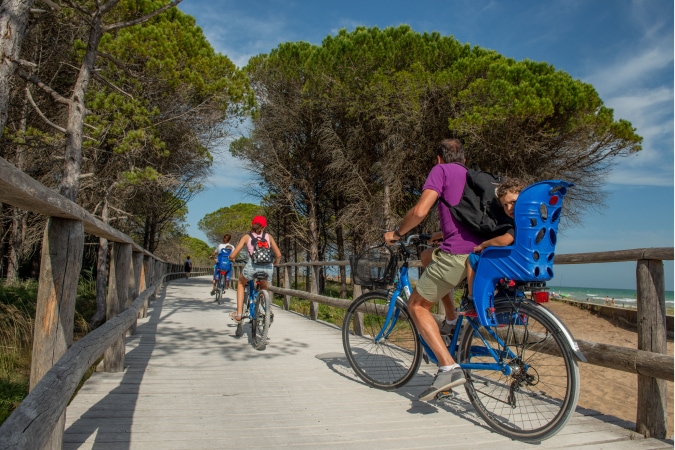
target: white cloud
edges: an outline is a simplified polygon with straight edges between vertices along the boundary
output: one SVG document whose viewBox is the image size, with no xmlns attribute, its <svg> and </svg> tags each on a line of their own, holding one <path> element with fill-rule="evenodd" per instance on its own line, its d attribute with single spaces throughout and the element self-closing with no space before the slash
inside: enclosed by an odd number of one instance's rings
<svg viewBox="0 0 675 450">
<path fill-rule="evenodd" d="M 642 48 L 632 55 L 628 54 L 626 58 L 618 61 L 614 64 L 599 70 L 586 78 L 599 90 L 607 94 L 614 93 L 641 84 L 645 80 L 650 79 L 653 72 L 665 69 L 672 68 L 673 62 L 673 50 L 672 39 L 656 42 L 652 48 Z"/>
</svg>

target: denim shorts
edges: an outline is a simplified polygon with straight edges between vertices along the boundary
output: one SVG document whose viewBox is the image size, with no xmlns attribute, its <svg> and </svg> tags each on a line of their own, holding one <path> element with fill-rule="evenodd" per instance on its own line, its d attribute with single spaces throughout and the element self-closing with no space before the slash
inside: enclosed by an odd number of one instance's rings
<svg viewBox="0 0 675 450">
<path fill-rule="evenodd" d="M 464 254 L 455 254 L 447 253 L 439 249 L 435 249 L 432 255 L 432 261 L 422 274 L 416 286 L 417 292 L 426 300 L 432 302 L 436 302 L 446 295 L 466 277 L 466 260 L 468 255 Z"/>
<path fill-rule="evenodd" d="M 273 280 L 273 272 L 274 266 L 272 263 L 268 264 L 252 264 L 250 257 L 242 271 L 242 276 L 248 280 L 251 280 L 256 272 L 264 271 L 267 275 L 270 282 Z"/>
</svg>

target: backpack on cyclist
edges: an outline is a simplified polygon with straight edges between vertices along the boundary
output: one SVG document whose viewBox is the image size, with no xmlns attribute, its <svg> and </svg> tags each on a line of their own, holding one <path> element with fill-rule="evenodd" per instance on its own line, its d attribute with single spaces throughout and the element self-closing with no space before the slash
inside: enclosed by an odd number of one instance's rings
<svg viewBox="0 0 675 450">
<path fill-rule="evenodd" d="M 456 206 L 450 206 L 443 197 L 438 197 L 449 209 L 454 218 L 482 238 L 489 239 L 504 234 L 512 225 L 510 219 L 506 214 L 496 195 L 496 188 L 502 181 L 501 177 L 481 170 L 477 167 L 467 169 L 467 179 L 461 199 Z"/>
<path fill-rule="evenodd" d="M 251 256 L 251 262 L 254 264 L 271 264 L 274 260 L 269 242 L 265 239 L 266 233 L 265 230 L 260 237 L 254 237 L 252 233 L 249 234 L 253 248 L 253 252 Z"/>
<path fill-rule="evenodd" d="M 217 263 L 216 265 L 219 270 L 224 270 L 229 271 L 231 268 L 231 261 L 228 259 L 232 251 L 232 248 L 226 247 L 221 250 L 217 256 Z"/>
</svg>

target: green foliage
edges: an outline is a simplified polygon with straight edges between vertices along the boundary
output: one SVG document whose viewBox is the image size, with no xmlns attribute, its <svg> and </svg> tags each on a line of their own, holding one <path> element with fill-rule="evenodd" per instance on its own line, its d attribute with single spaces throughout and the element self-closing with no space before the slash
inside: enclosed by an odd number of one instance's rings
<svg viewBox="0 0 675 450">
<path fill-rule="evenodd" d="M 236 243 L 239 237 L 248 232 L 251 227 L 251 221 L 254 216 L 264 214 L 263 208 L 257 205 L 245 203 L 239 203 L 230 206 L 221 208 L 204 216 L 198 223 L 198 228 L 206 234 L 210 242 L 217 244 L 222 241 L 222 236 L 227 233 L 232 235 L 232 242 Z"/>
<path fill-rule="evenodd" d="M 212 254 L 213 248 L 208 244 L 200 239 L 188 236 L 184 236 L 181 240 L 181 247 L 185 249 L 185 253 L 191 256 L 192 260 L 197 260 L 208 261 L 208 257 Z"/>
<path fill-rule="evenodd" d="M 347 241 L 378 240 L 382 229 L 390 229 L 419 198 L 421 187 L 433 163 L 435 146 L 442 138 L 457 137 L 465 144 L 468 165 L 476 164 L 486 170 L 532 182 L 547 179 L 564 179 L 575 183 L 565 221 L 602 202 L 602 185 L 616 159 L 641 150 L 641 138 L 629 122 L 615 119 L 594 88 L 545 62 L 513 60 L 488 49 L 458 42 L 454 37 L 431 33 L 417 33 L 406 25 L 382 29 L 361 27 L 326 37 L 319 46 L 301 42 L 282 43 L 268 54 L 253 57 L 245 69 L 255 90 L 262 92 L 251 136 L 230 144 L 231 154 L 246 160 L 270 196 L 267 208 L 283 211 L 292 223 L 293 234 L 310 251 L 323 251 L 336 245 L 336 227 L 340 226 Z M 420 229 L 430 231 L 437 229 L 436 218 L 430 216 Z M 316 229 L 307 229 L 309 224 L 317 224 Z"/>
</svg>

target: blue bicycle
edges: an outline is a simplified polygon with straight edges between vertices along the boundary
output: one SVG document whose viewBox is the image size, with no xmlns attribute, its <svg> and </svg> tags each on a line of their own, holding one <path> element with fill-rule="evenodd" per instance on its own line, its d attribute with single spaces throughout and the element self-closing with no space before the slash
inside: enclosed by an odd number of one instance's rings
<svg viewBox="0 0 675 450">
<path fill-rule="evenodd" d="M 525 441 L 540 441 L 556 434 L 567 422 L 576 408 L 579 392 L 579 371 L 576 359 L 585 360 L 571 334 L 562 322 L 540 303 L 549 300 L 543 279 L 552 279 L 553 250 L 562 199 L 569 184 L 562 182 L 545 182 L 546 201 L 541 201 L 542 193 L 522 192 L 516 204 L 516 241 L 512 247 L 493 247 L 484 249 L 474 283 L 475 304 L 462 302 L 455 332 L 446 341 L 450 353 L 463 369 L 467 380 L 465 387 L 470 400 L 479 415 L 496 431 L 513 439 Z M 371 291 L 355 299 L 346 312 L 342 329 L 343 346 L 348 360 L 355 373 L 370 386 L 382 389 L 397 389 L 414 377 L 423 359 L 437 364 L 437 359 L 418 331 L 408 312 L 406 301 L 412 290 L 408 274 L 409 247 L 427 241 L 429 235 L 414 235 L 396 245 L 396 251 L 385 245 L 372 248 L 363 255 L 352 259 L 352 275 L 360 284 L 381 287 L 393 285 L 393 289 Z M 537 248 L 527 254 L 534 262 L 523 264 L 524 246 Z"/>
<path fill-rule="evenodd" d="M 266 346 L 269 328 L 273 320 L 273 314 L 271 310 L 272 300 L 270 291 L 260 289 L 260 281 L 268 278 L 267 273 L 263 271 L 255 273 L 253 277 L 248 283 L 245 290 L 241 321 L 237 325 L 235 334 L 238 338 L 243 335 L 243 320 L 249 318 L 251 326 L 251 342 L 254 348 L 258 350 L 263 350 Z"/>
</svg>

